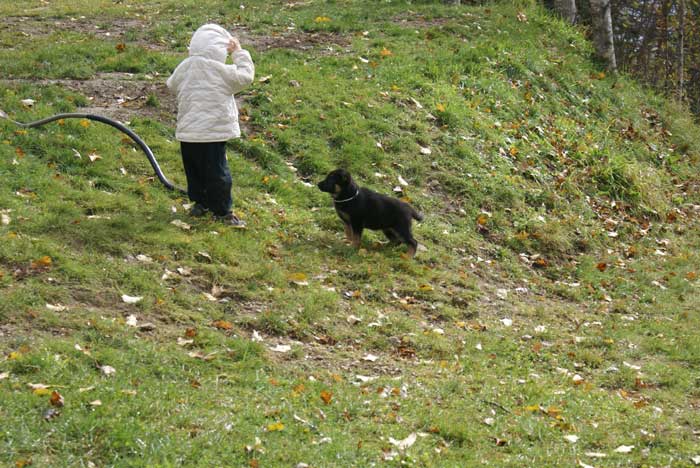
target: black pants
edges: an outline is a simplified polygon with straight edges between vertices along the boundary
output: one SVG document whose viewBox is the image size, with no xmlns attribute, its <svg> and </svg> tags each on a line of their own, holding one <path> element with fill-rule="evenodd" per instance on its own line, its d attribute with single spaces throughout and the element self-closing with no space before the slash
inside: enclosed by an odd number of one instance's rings
<svg viewBox="0 0 700 468">
<path fill-rule="evenodd" d="M 191 201 L 201 204 L 215 214 L 221 216 L 227 214 L 231 210 L 232 202 L 231 192 L 232 180 L 226 157 L 226 142 L 215 142 L 197 143 L 181 142 L 181 153 L 187 180 L 188 196 Z"/>
</svg>

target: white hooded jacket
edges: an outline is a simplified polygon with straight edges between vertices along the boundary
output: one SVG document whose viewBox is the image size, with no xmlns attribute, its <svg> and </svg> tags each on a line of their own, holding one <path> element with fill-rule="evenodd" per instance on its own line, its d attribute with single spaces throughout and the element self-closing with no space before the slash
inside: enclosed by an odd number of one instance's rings
<svg viewBox="0 0 700 468">
<path fill-rule="evenodd" d="M 240 131 L 237 106 L 233 95 L 250 85 L 254 78 L 254 65 L 248 51 L 239 49 L 232 54 L 233 65 L 226 65 L 227 47 L 232 36 L 223 28 L 214 24 L 208 24 L 199 28 L 192 37 L 189 48 L 189 57 L 179 64 L 167 81 L 167 86 L 177 94 L 178 109 L 176 139 L 185 142 L 217 142 L 239 137 Z"/>
</svg>

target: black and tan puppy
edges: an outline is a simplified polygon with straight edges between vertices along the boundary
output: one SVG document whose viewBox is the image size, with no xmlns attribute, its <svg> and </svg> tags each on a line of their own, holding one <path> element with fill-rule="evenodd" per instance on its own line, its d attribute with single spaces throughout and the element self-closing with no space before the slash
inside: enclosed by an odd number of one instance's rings
<svg viewBox="0 0 700 468">
<path fill-rule="evenodd" d="M 355 248 L 359 248 L 363 229 L 381 230 L 392 243 L 404 243 L 408 245 L 408 251 L 407 255 L 411 258 L 415 256 L 418 244 L 412 234 L 411 229 L 412 219 L 422 220 L 423 216 L 410 205 L 396 198 L 383 195 L 368 189 L 359 187 L 353 180 L 350 174 L 345 169 L 336 169 L 328 174 L 325 179 L 318 184 L 320 190 L 331 194 L 336 212 L 344 223 L 346 236 Z"/>
</svg>

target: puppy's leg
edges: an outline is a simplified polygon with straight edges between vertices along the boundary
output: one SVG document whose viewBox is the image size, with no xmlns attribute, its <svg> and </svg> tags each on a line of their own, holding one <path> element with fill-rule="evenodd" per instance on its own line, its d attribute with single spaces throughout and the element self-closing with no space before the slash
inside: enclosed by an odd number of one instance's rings
<svg viewBox="0 0 700 468">
<path fill-rule="evenodd" d="M 396 232 L 401 241 L 408 245 L 408 250 L 406 255 L 410 258 L 413 258 L 415 255 L 417 250 L 418 244 L 412 234 L 411 229 L 410 223 L 406 223 L 396 227 Z"/>
<path fill-rule="evenodd" d="M 344 228 L 346 239 L 348 242 L 352 242 L 352 228 L 350 224 L 346 223 L 344 223 Z"/>
<path fill-rule="evenodd" d="M 388 228 L 390 229 L 384 229 L 383 232 L 387 238 L 388 238 L 391 244 L 398 244 L 402 242 L 395 230 L 392 228 Z"/>
<path fill-rule="evenodd" d="M 363 231 L 363 226 L 361 225 L 352 225 L 351 228 L 351 242 L 354 248 L 358 249 L 360 246 L 362 233 Z"/>
</svg>

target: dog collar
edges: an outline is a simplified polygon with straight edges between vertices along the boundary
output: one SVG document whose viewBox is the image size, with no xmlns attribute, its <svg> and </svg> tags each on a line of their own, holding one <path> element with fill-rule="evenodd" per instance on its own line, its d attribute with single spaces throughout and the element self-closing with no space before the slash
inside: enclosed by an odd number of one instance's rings
<svg viewBox="0 0 700 468">
<path fill-rule="evenodd" d="M 342 200 L 337 200 L 333 199 L 334 203 L 341 203 L 350 201 L 356 198 L 359 194 L 360 190 L 358 189 L 356 193 L 352 197 Z"/>
</svg>

